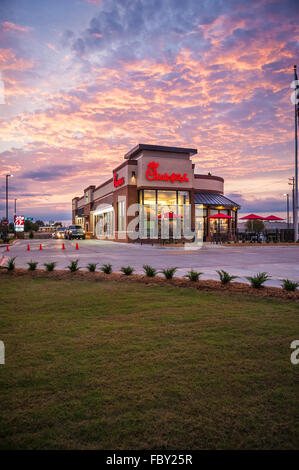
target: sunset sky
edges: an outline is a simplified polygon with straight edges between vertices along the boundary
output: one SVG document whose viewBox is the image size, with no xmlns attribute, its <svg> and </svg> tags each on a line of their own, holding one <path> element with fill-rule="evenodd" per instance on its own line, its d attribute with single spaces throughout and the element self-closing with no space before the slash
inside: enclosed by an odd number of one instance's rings
<svg viewBox="0 0 299 470">
<path fill-rule="evenodd" d="M 199 151 L 193 158 L 198 173 L 210 173 L 225 177 L 225 194 L 242 205 L 242 214 L 252 212 L 285 216 L 286 203 L 283 193 L 290 192 L 288 178 L 294 176 L 294 107 L 291 102 L 293 66 L 298 61 L 298 1 L 238 0 L 0 0 L 0 71 L 4 95 L 0 97 L 1 129 L 0 152 L 0 218 L 5 216 L 5 174 L 12 172 L 15 176 L 9 181 L 10 213 L 12 217 L 14 197 L 18 199 L 18 213 L 36 218 L 67 221 L 71 219 L 71 199 L 91 184 L 98 185 L 111 176 L 111 170 L 122 162 L 125 153 L 138 143 L 194 147 Z"/>
</svg>

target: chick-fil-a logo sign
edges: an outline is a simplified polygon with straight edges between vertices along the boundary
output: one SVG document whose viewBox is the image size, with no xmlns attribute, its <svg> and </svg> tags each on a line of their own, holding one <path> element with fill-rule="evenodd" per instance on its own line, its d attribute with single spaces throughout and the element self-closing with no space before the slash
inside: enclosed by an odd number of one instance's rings
<svg viewBox="0 0 299 470">
<path fill-rule="evenodd" d="M 146 171 L 146 179 L 150 181 L 158 180 L 161 181 L 169 181 L 173 183 L 177 181 L 181 183 L 184 182 L 189 182 L 189 178 L 188 178 L 186 173 L 183 174 L 185 175 L 181 175 L 181 173 L 176 173 L 174 172 L 170 175 L 165 172 L 166 173 L 158 173 L 157 168 L 159 167 L 159 163 L 153 161 L 148 164 L 148 167 Z"/>
<path fill-rule="evenodd" d="M 114 181 L 113 179 L 114 185 L 115 189 L 116 188 L 124 184 L 124 177 L 122 177 L 118 179 L 117 178 L 117 173 L 115 173 L 114 176 Z"/>
</svg>

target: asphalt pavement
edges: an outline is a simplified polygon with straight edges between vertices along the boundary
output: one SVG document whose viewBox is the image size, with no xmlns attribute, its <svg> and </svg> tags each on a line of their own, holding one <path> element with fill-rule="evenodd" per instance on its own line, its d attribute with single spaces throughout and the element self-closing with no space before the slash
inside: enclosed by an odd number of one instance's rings
<svg viewBox="0 0 299 470">
<path fill-rule="evenodd" d="M 191 268 L 203 272 L 202 279 L 218 279 L 217 269 L 223 269 L 234 275 L 238 275 L 241 282 L 248 282 L 244 277 L 265 271 L 273 277 L 265 285 L 280 286 L 282 278 L 287 278 L 299 281 L 299 246 L 264 246 L 258 245 L 250 247 L 238 246 L 225 246 L 204 244 L 202 248 L 197 250 L 190 250 L 182 248 L 171 248 L 146 245 L 118 243 L 98 240 L 54 240 L 50 239 L 42 240 L 18 240 L 10 248 L 10 252 L 6 252 L 4 246 L 0 247 L 0 265 L 5 266 L 8 256 L 16 258 L 16 267 L 27 267 L 27 262 L 33 260 L 39 263 L 38 268 L 44 268 L 43 264 L 52 261 L 57 263 L 56 269 L 65 269 L 71 260 L 79 259 L 79 265 L 85 270 L 88 263 L 98 263 L 98 266 L 105 263 L 111 263 L 114 271 L 120 271 L 120 267 L 129 265 L 135 268 L 135 272 L 139 273 L 143 272 L 142 265 L 148 264 L 159 270 L 170 267 L 178 267 L 176 275 L 181 277 L 187 273 Z M 29 242 L 30 252 L 26 249 Z M 42 250 L 38 249 L 42 242 Z M 77 242 L 79 249 L 75 250 Z M 66 249 L 62 249 L 63 242 Z"/>
</svg>

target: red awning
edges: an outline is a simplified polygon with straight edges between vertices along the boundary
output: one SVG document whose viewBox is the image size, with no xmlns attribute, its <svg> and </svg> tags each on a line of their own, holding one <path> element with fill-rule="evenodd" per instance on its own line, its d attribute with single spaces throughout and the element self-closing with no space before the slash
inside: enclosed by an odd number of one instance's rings
<svg viewBox="0 0 299 470">
<path fill-rule="evenodd" d="M 226 214 L 220 213 L 216 214 L 213 215 L 207 217 L 209 218 L 219 218 L 232 219 L 233 217 Z"/>
<path fill-rule="evenodd" d="M 264 218 L 255 214 L 250 214 L 247 216 L 241 217 L 240 220 L 242 219 L 253 220 L 264 220 Z"/>
<path fill-rule="evenodd" d="M 285 220 L 285 219 L 278 217 L 274 215 L 270 215 L 270 216 L 264 218 L 264 220 L 271 221 L 280 221 Z"/>
</svg>

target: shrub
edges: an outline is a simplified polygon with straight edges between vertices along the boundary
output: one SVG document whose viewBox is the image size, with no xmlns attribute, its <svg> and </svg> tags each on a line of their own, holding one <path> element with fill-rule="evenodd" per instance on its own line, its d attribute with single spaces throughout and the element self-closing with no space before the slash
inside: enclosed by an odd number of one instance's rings
<svg viewBox="0 0 299 470">
<path fill-rule="evenodd" d="M 90 272 L 95 272 L 96 268 L 98 263 L 89 263 L 87 266 L 87 268 L 89 271 Z"/>
<path fill-rule="evenodd" d="M 185 276 L 187 278 L 191 281 L 196 282 L 198 281 L 200 277 L 200 276 L 204 273 L 200 272 L 194 270 L 190 270 Z"/>
<path fill-rule="evenodd" d="M 143 265 L 143 268 L 147 277 L 155 277 L 157 273 L 156 269 L 155 269 L 152 267 L 148 265 Z"/>
<path fill-rule="evenodd" d="M 99 269 L 106 274 L 111 274 L 112 270 L 112 265 L 110 264 L 103 264 L 101 268 Z"/>
<path fill-rule="evenodd" d="M 161 271 L 159 271 L 163 274 L 167 280 L 171 280 L 172 279 L 174 275 L 177 270 L 177 268 L 175 267 L 173 268 L 164 269 Z"/>
<path fill-rule="evenodd" d="M 13 257 L 8 259 L 7 264 L 5 267 L 8 271 L 13 271 L 15 268 L 15 261 L 16 257 Z"/>
<path fill-rule="evenodd" d="M 79 270 L 81 268 L 77 266 L 79 265 L 78 264 L 79 260 L 78 259 L 76 260 L 71 261 L 71 264 L 66 267 L 72 272 L 75 272 Z"/>
<path fill-rule="evenodd" d="M 30 239 L 33 239 L 34 238 L 34 234 L 33 231 L 30 231 L 29 236 Z"/>
<path fill-rule="evenodd" d="M 38 264 L 38 262 L 35 262 L 31 260 L 30 262 L 27 262 L 28 267 L 28 271 L 35 271 Z"/>
<path fill-rule="evenodd" d="M 218 273 L 222 285 L 228 284 L 234 279 L 238 278 L 238 276 L 231 275 L 227 272 L 223 270 L 219 270 L 215 271 Z"/>
<path fill-rule="evenodd" d="M 261 288 L 266 281 L 271 278 L 266 272 L 263 272 L 259 273 L 254 276 L 249 276 L 245 278 L 250 281 L 252 287 L 255 288 Z"/>
<path fill-rule="evenodd" d="M 130 266 L 126 266 L 128 267 L 121 267 L 121 271 L 124 272 L 122 273 L 128 276 L 132 274 L 134 270 L 135 269 Z"/>
<path fill-rule="evenodd" d="M 282 285 L 281 285 L 284 290 L 289 291 L 296 291 L 297 287 L 299 287 L 299 283 L 298 282 L 294 282 L 288 279 L 282 279 Z"/>
<path fill-rule="evenodd" d="M 44 265 L 46 269 L 46 271 L 50 272 L 54 271 L 55 267 L 57 263 L 55 262 L 51 262 L 49 263 L 45 263 Z"/>
</svg>

